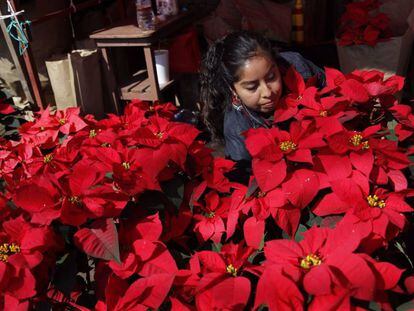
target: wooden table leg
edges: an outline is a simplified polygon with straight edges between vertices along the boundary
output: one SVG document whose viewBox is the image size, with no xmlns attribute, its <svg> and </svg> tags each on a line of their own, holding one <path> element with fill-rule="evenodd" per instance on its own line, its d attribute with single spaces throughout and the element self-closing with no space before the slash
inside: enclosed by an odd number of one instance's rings
<svg viewBox="0 0 414 311">
<path fill-rule="evenodd" d="M 111 108 L 118 116 L 121 111 L 120 102 L 117 83 L 114 68 L 111 59 L 111 55 L 109 48 L 101 48 L 101 50 L 104 62 L 104 75 L 106 86 L 110 96 L 109 100 Z"/>
<path fill-rule="evenodd" d="M 156 69 L 155 60 L 153 48 L 151 46 L 149 47 L 144 47 L 144 52 L 148 76 L 150 82 L 151 98 L 155 101 L 160 99 L 160 91 Z"/>
</svg>

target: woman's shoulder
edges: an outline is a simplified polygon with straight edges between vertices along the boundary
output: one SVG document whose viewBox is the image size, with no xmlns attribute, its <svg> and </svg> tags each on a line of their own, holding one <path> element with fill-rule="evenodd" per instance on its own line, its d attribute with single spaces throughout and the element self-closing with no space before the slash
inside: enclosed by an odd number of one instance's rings
<svg viewBox="0 0 414 311">
<path fill-rule="evenodd" d="M 251 127 L 251 126 L 242 113 L 242 112 L 235 109 L 230 108 L 225 110 L 224 117 L 223 131 L 225 137 L 234 136 L 238 136 L 243 132 Z"/>
<path fill-rule="evenodd" d="M 314 64 L 313 62 L 307 59 L 297 52 L 290 51 L 279 52 L 278 63 L 283 66 L 288 67 L 293 65 L 298 72 L 305 80 L 310 78 L 316 76 L 321 84 L 323 84 L 325 75 L 323 69 Z"/>
</svg>

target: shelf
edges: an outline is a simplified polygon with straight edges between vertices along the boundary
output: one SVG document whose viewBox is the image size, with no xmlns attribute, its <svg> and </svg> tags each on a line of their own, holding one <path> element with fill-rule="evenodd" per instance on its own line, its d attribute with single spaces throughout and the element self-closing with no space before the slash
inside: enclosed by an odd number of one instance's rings
<svg viewBox="0 0 414 311">
<path fill-rule="evenodd" d="M 119 89 L 120 98 L 123 100 L 127 100 L 138 99 L 146 101 L 152 101 L 159 100 L 158 95 L 156 91 L 152 89 L 146 70 L 141 70 L 133 75 L 132 79 L 123 83 Z M 167 89 L 174 84 L 175 80 L 173 79 L 160 87 L 160 93 Z"/>
<path fill-rule="evenodd" d="M 89 36 L 90 38 L 95 40 L 98 47 L 110 46 L 147 46 L 161 39 L 166 37 L 185 26 L 190 24 L 192 21 L 192 14 L 189 12 L 180 12 L 180 13 L 156 24 L 155 30 L 142 31 L 136 24 L 136 17 L 122 21 L 118 24 L 108 29 L 99 30 Z"/>
</svg>

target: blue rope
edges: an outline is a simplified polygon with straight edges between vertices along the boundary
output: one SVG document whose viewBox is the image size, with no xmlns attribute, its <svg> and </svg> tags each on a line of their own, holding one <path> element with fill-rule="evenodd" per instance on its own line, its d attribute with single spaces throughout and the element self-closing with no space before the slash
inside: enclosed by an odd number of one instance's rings
<svg viewBox="0 0 414 311">
<path fill-rule="evenodd" d="M 23 30 L 25 25 L 31 26 L 30 25 L 30 21 L 19 22 L 12 18 L 10 23 L 7 28 L 7 31 L 11 38 L 15 39 L 19 44 L 19 55 L 23 55 L 29 45 L 29 41 L 24 31 Z"/>
</svg>

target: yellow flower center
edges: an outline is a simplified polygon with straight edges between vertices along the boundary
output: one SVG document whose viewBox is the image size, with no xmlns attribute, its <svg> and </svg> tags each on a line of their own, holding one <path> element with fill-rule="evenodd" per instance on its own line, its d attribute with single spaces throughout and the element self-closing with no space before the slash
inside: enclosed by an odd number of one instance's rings
<svg viewBox="0 0 414 311">
<path fill-rule="evenodd" d="M 291 141 L 284 141 L 279 144 L 280 149 L 284 152 L 287 152 L 295 150 L 297 147 L 297 145 Z"/>
<path fill-rule="evenodd" d="M 238 276 L 237 275 L 237 268 L 236 268 L 231 264 L 229 264 L 226 268 L 226 272 L 230 274 L 234 277 Z"/>
<path fill-rule="evenodd" d="M 151 112 L 155 110 L 154 106 L 152 105 L 149 106 L 149 111 L 151 111 Z"/>
<path fill-rule="evenodd" d="M 380 199 L 377 195 L 371 195 L 367 196 L 367 199 L 369 206 L 373 207 L 384 208 L 386 205 L 385 201 Z"/>
<path fill-rule="evenodd" d="M 154 134 L 157 138 L 162 139 L 164 134 L 164 132 L 163 132 L 159 131 L 161 132 L 155 133 Z"/>
<path fill-rule="evenodd" d="M 64 125 L 66 122 L 66 120 L 62 118 L 63 119 L 59 119 L 59 121 L 58 121 L 60 125 Z"/>
<path fill-rule="evenodd" d="M 101 147 L 110 147 L 111 145 L 109 143 L 105 142 L 101 144 Z"/>
<path fill-rule="evenodd" d="M 96 130 L 95 129 L 91 129 L 93 130 L 90 130 L 89 134 L 89 138 L 93 138 L 97 136 Z"/>
<path fill-rule="evenodd" d="M 299 95 L 296 100 L 298 101 L 302 99 L 303 97 L 300 95 Z"/>
<path fill-rule="evenodd" d="M 319 115 L 322 117 L 327 117 L 328 116 L 328 112 L 325 110 L 321 111 L 320 111 Z"/>
<path fill-rule="evenodd" d="M 72 197 L 68 197 L 70 198 L 68 199 L 70 203 L 75 204 L 80 204 L 81 202 L 80 198 L 77 196 L 70 196 Z"/>
<path fill-rule="evenodd" d="M 47 154 L 49 155 L 45 155 L 43 161 L 46 165 L 47 164 L 50 163 L 53 159 L 53 154 Z"/>
<path fill-rule="evenodd" d="M 265 192 L 259 191 L 256 196 L 258 198 L 262 198 L 266 196 L 267 192 Z"/>
<path fill-rule="evenodd" d="M 215 212 L 213 211 L 212 211 L 206 214 L 207 219 L 208 218 L 213 218 L 215 216 Z"/>
<path fill-rule="evenodd" d="M 353 135 L 350 139 L 350 143 L 357 147 L 358 146 L 361 144 L 363 137 L 363 136 L 359 134 L 357 134 Z"/>
<path fill-rule="evenodd" d="M 10 243 L 2 243 L 4 244 L 0 245 L 0 261 L 7 262 L 8 260 L 9 255 L 17 253 L 20 253 L 20 246 L 14 243 L 8 244 Z"/>
<path fill-rule="evenodd" d="M 122 165 L 123 166 L 125 170 L 129 170 L 131 166 L 129 162 L 123 162 Z"/>
<path fill-rule="evenodd" d="M 301 260 L 300 266 L 304 269 L 309 269 L 313 266 L 317 266 L 321 264 L 322 262 L 322 261 L 318 256 L 313 254 L 310 254 Z"/>
<path fill-rule="evenodd" d="M 362 149 L 369 149 L 370 147 L 368 141 L 364 140 L 366 141 L 363 140 L 363 136 L 359 134 L 356 134 L 352 136 L 349 141 L 353 146 L 357 147 L 361 146 Z"/>
<path fill-rule="evenodd" d="M 362 149 L 369 149 L 370 147 L 368 141 L 363 141 L 362 144 Z"/>
</svg>

